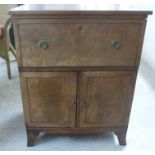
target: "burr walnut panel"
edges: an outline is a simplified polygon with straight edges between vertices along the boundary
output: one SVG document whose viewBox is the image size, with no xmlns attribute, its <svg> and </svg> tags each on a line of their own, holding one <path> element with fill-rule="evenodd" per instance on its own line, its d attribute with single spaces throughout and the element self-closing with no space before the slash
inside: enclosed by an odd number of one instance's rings
<svg viewBox="0 0 155 155">
<path fill-rule="evenodd" d="M 48 127 L 65 127 L 63 126 L 70 127 L 74 127 L 75 125 L 75 117 L 76 95 L 76 73 L 58 72 L 54 72 L 56 73 L 24 73 L 20 76 L 22 76 L 23 85 L 25 89 L 24 90 L 25 97 L 24 103 L 28 106 L 27 109 L 30 114 L 29 124 L 37 126 L 39 123 L 39 126 Z M 69 85 L 70 89 L 67 89 Z"/>
<path fill-rule="evenodd" d="M 93 127 L 98 126 L 96 127 L 117 126 L 123 126 L 127 125 L 128 121 L 128 114 L 125 113 L 125 112 L 127 108 L 130 112 L 130 107 L 131 103 L 132 93 L 134 89 L 134 83 L 136 75 L 134 72 L 83 72 L 79 74 L 80 78 L 80 97 L 79 102 L 82 102 L 83 106 L 80 106 L 80 126 L 83 127 Z"/>
<path fill-rule="evenodd" d="M 36 24 L 18 24 L 19 32 L 20 46 L 21 50 L 20 57 L 22 62 L 22 66 L 27 67 L 63 66 L 136 66 L 136 61 L 137 53 L 139 53 L 140 49 L 142 28 L 142 24 L 116 24 L 118 23 L 112 24 L 105 23 L 93 24 L 75 24 L 69 23 L 65 24 Z"/>
</svg>

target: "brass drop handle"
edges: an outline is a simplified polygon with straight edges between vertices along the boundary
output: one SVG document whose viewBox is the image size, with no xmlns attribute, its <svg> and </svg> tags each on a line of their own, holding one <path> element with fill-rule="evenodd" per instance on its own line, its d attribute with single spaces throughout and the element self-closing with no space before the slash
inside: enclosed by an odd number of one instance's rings
<svg viewBox="0 0 155 155">
<path fill-rule="evenodd" d="M 40 40 L 37 44 L 38 47 L 44 49 L 46 49 L 48 46 L 48 44 L 46 40 Z"/>
<path fill-rule="evenodd" d="M 112 40 L 112 48 L 116 49 L 120 48 L 121 45 L 119 41 L 115 40 Z"/>
</svg>

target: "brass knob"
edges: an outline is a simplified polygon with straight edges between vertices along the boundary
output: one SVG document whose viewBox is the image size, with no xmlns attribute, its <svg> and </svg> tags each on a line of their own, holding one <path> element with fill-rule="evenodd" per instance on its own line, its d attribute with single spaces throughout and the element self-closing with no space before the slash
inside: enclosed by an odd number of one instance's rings
<svg viewBox="0 0 155 155">
<path fill-rule="evenodd" d="M 45 49 L 49 46 L 48 45 L 46 40 L 40 40 L 37 45 L 38 45 L 39 48 Z"/>
<path fill-rule="evenodd" d="M 74 106 L 72 107 L 76 106 L 76 100 L 72 100 L 70 104 L 70 106 Z"/>
<path fill-rule="evenodd" d="M 116 40 L 112 40 L 112 48 L 117 49 L 121 46 L 120 42 Z"/>
<path fill-rule="evenodd" d="M 86 104 L 86 102 L 82 101 L 80 102 L 80 106 L 85 106 Z"/>
</svg>

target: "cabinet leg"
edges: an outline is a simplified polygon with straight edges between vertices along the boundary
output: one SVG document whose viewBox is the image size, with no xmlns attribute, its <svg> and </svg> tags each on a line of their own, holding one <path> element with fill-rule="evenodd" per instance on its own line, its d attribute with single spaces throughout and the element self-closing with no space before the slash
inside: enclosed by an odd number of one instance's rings
<svg viewBox="0 0 155 155">
<path fill-rule="evenodd" d="M 38 137 L 36 136 L 39 136 L 40 131 L 29 129 L 27 129 L 27 146 L 34 146 L 36 138 Z"/>
<path fill-rule="evenodd" d="M 126 137 L 127 131 L 127 127 L 124 127 L 115 131 L 114 132 L 118 139 L 120 145 L 126 145 Z"/>
</svg>

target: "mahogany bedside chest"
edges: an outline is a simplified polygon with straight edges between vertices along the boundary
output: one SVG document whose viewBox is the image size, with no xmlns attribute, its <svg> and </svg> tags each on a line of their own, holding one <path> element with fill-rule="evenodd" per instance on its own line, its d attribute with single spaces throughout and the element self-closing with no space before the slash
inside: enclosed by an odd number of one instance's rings
<svg viewBox="0 0 155 155">
<path fill-rule="evenodd" d="M 91 8 L 87 5 L 65 5 L 25 5 L 10 11 L 14 25 L 15 36 L 17 52 L 17 57 L 21 86 L 27 136 L 28 141 L 27 145 L 32 146 L 40 132 L 67 134 L 71 133 L 80 134 L 107 132 L 114 132 L 118 138 L 119 144 L 126 145 L 126 136 L 131 108 L 133 97 L 137 73 L 140 60 L 147 16 L 153 12 L 149 11 L 132 11 L 110 10 L 106 11 L 101 9 Z"/>
</svg>

